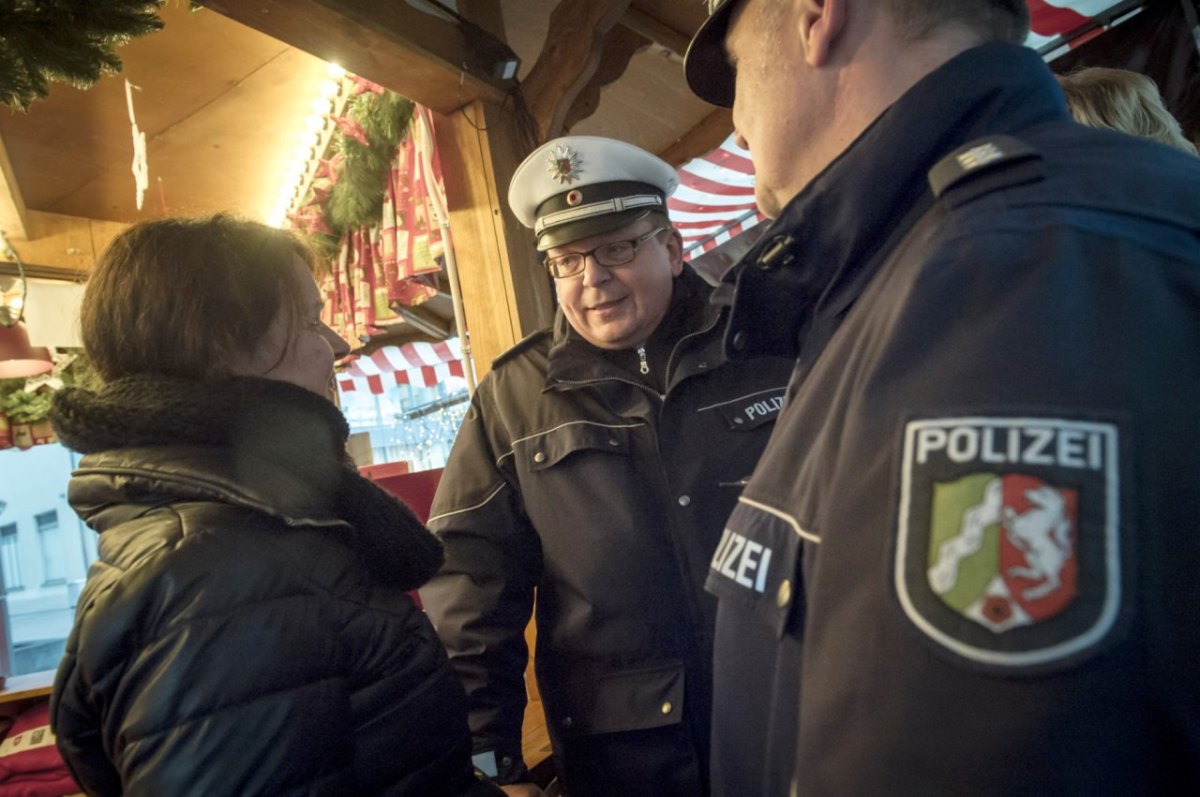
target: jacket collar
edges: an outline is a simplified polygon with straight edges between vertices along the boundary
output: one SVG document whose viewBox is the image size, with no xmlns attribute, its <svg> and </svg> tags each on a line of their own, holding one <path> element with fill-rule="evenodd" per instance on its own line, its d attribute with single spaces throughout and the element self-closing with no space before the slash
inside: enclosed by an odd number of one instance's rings
<svg viewBox="0 0 1200 797">
<path fill-rule="evenodd" d="M 1038 124 L 1070 118 L 1059 88 L 1037 53 L 1023 46 L 990 42 L 956 56 L 913 86 L 787 206 L 761 240 L 726 278 L 737 280 L 733 312 L 726 332 L 725 349 L 732 355 L 769 354 L 796 357 L 809 332 L 825 339 L 877 269 L 880 255 L 888 253 L 934 201 L 925 175 L 942 157 L 969 141 L 991 134 L 1013 134 Z"/>
<path fill-rule="evenodd" d="M 659 360 L 666 354 L 674 364 L 678 359 L 677 345 L 684 337 L 716 327 L 722 308 L 709 303 L 710 287 L 686 264 L 681 274 L 675 281 L 668 316 L 655 331 L 647 347 L 657 350 Z M 607 379 L 635 382 L 633 375 L 606 358 L 600 350 L 587 342 L 570 327 L 560 309 L 557 313 L 544 388 L 551 389 Z M 671 385 L 684 375 L 674 368 L 675 373 L 669 374 Z"/>
</svg>

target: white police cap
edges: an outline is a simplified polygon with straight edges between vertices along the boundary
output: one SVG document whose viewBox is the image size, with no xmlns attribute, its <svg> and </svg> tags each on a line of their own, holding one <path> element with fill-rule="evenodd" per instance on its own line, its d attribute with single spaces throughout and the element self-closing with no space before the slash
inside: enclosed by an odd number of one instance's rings
<svg viewBox="0 0 1200 797">
<path fill-rule="evenodd" d="M 666 200 L 678 186 L 677 172 L 664 161 L 639 147 L 613 139 L 591 136 L 566 136 L 547 142 L 529 155 L 517 169 L 509 186 L 508 203 L 521 223 L 534 229 L 540 251 L 619 228 L 654 210 L 667 211 Z"/>
</svg>

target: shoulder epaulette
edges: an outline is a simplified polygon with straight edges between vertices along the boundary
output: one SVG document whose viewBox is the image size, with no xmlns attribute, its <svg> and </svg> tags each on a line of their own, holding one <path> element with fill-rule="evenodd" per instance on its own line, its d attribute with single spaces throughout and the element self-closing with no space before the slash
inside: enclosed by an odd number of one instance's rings
<svg viewBox="0 0 1200 797">
<path fill-rule="evenodd" d="M 491 368 L 494 369 L 503 364 L 522 352 L 526 351 L 543 338 L 551 334 L 551 330 L 547 329 L 543 329 L 535 332 L 527 336 L 499 355 L 492 361 Z"/>
<path fill-rule="evenodd" d="M 957 204 L 997 189 L 1032 182 L 1044 178 L 1044 172 L 1041 153 L 1021 140 L 1007 135 L 995 135 L 973 141 L 956 150 L 939 161 L 928 173 L 928 180 L 935 197 L 951 196 Z"/>
</svg>

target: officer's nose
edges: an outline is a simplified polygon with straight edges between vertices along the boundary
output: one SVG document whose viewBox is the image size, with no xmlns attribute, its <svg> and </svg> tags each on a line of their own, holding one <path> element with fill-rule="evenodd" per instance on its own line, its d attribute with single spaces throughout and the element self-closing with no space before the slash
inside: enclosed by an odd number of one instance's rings
<svg viewBox="0 0 1200 797">
<path fill-rule="evenodd" d="M 593 254 L 589 254 L 584 257 L 583 284 L 588 287 L 593 287 L 604 283 L 611 279 L 611 275 L 608 269 L 597 262 Z"/>
</svg>

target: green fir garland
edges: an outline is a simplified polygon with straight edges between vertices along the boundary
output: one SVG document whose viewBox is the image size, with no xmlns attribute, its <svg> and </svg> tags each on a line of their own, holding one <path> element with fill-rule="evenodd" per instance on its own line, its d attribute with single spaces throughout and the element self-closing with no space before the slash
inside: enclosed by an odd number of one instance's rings
<svg viewBox="0 0 1200 797">
<path fill-rule="evenodd" d="M 413 102 L 390 91 L 379 94 L 368 91 L 351 98 L 347 103 L 344 115 L 360 125 L 369 144 L 365 146 L 354 138 L 339 132 L 333 137 L 332 149 L 343 158 L 342 171 L 331 190 L 326 211 L 326 219 L 338 238 L 348 228 L 379 223 L 391 164 L 396 148 L 406 137 L 413 113 Z"/>
</svg>

